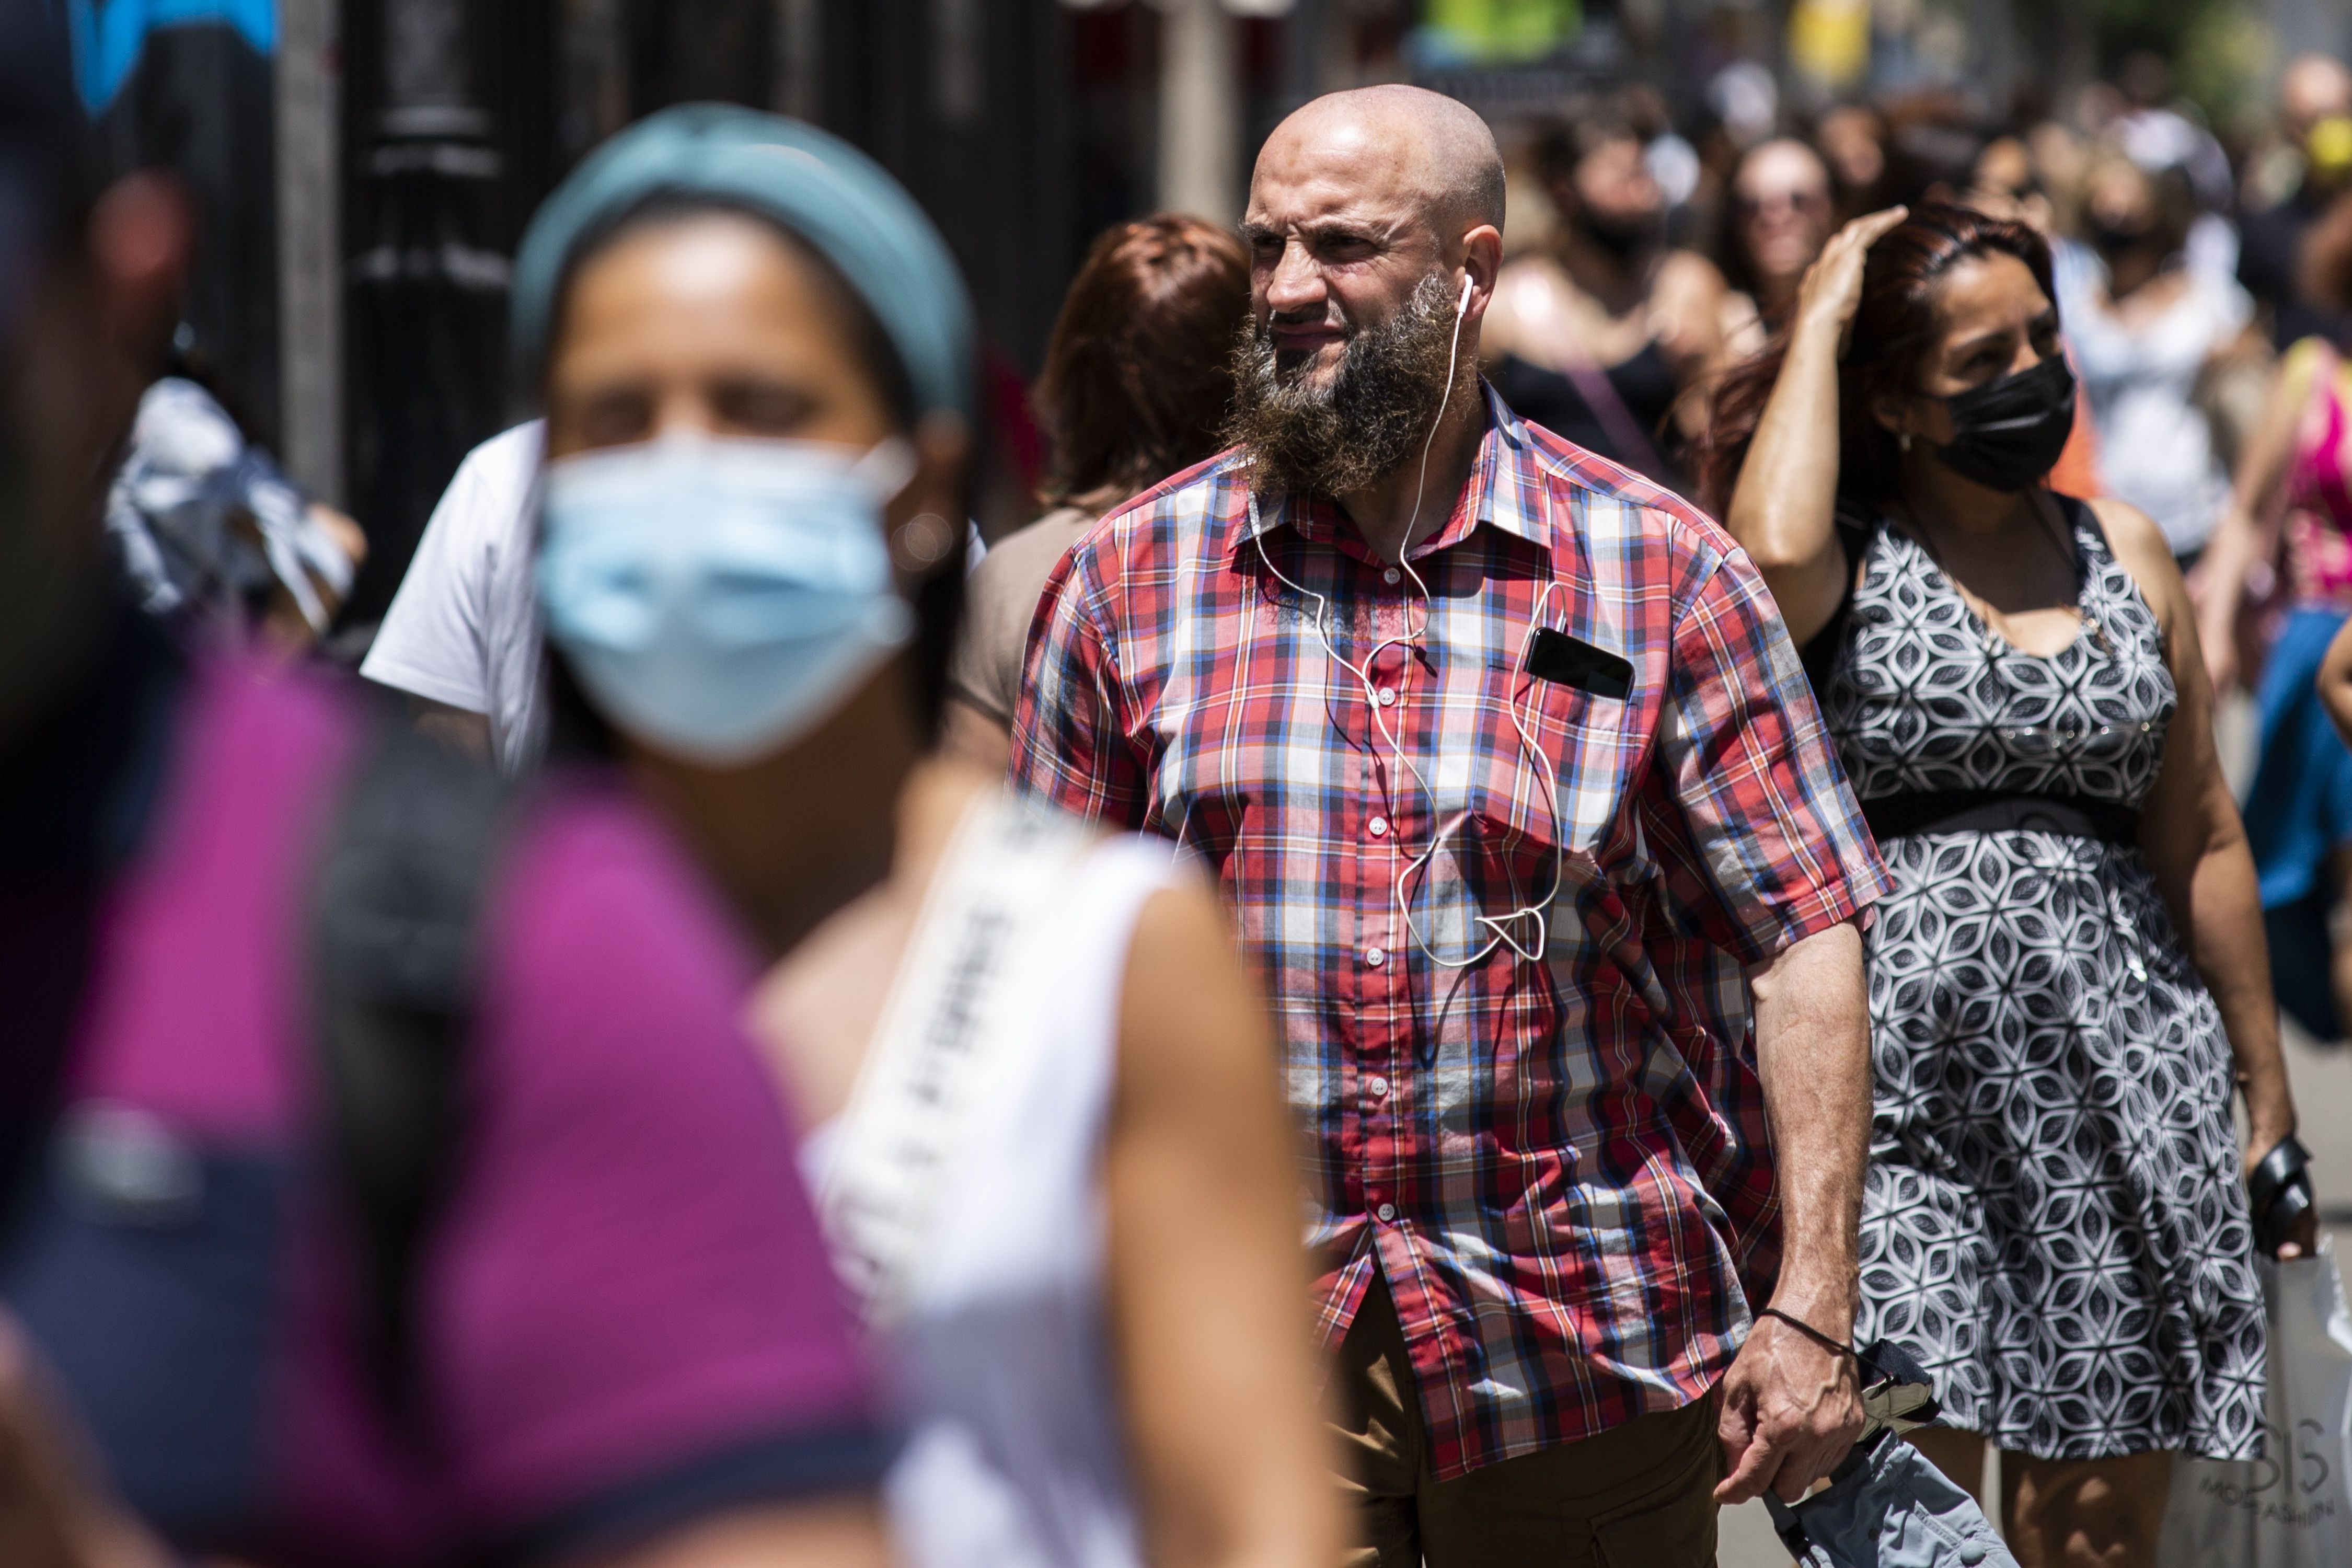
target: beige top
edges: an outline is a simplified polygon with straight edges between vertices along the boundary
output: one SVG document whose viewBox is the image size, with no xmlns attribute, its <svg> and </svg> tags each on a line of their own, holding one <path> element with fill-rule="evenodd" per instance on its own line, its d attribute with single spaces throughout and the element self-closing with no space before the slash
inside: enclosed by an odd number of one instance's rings
<svg viewBox="0 0 2352 1568">
<path fill-rule="evenodd" d="M 1009 729 L 1019 700 L 1026 640 L 1047 578 L 1066 552 L 1096 521 L 1096 514 L 1074 506 L 1066 506 L 1050 512 L 992 546 L 968 580 L 966 614 L 949 678 L 949 691 Z"/>
</svg>

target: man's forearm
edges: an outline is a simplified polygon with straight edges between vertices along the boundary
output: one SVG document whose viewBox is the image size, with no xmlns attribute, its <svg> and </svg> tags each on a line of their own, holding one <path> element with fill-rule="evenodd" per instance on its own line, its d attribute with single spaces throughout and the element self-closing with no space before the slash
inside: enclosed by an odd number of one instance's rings
<svg viewBox="0 0 2352 1568">
<path fill-rule="evenodd" d="M 1872 1069 L 1862 939 L 1858 925 L 1850 921 L 1792 945 L 1749 973 L 1759 1063 L 1774 1142 L 1776 1178 L 1783 1215 L 1783 1261 L 1774 1303 L 1834 1337 L 1846 1338 L 1857 1303 L 1856 1236 L 1872 1108 Z"/>
</svg>

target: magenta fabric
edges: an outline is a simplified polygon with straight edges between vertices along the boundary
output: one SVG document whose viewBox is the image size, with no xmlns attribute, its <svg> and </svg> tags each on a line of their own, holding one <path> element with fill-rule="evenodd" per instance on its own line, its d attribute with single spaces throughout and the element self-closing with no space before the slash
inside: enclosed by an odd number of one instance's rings
<svg viewBox="0 0 2352 1568">
<path fill-rule="evenodd" d="M 356 730 L 324 682 L 246 666 L 198 668 L 174 724 L 173 778 L 159 805 L 145 855 L 102 910 L 87 1033 L 68 1073 L 69 1097 L 121 1100 L 151 1110 L 183 1132 L 211 1144 L 280 1142 L 297 1115 L 297 1080 L 288 1068 L 302 1058 L 299 892 Z"/>
<path fill-rule="evenodd" d="M 672 842 L 614 783 L 583 776 L 544 787 L 531 802 L 493 880 L 459 1187 L 425 1265 L 423 1332 L 436 1457 L 411 1461 L 360 1391 L 342 1254 L 315 1184 L 298 1188 L 270 1422 L 276 1538 L 297 1544 L 286 1561 L 404 1562 L 452 1542 L 497 1540 L 745 1445 L 870 1431 L 866 1380 L 793 1158 L 791 1121 L 740 1023 L 752 959 Z M 318 679 L 218 667 L 200 671 L 180 717 L 181 741 L 151 850 L 113 900 L 72 1091 L 149 1110 L 196 1146 L 310 1150 L 303 912 L 312 862 L 358 730 L 340 693 Z"/>
</svg>

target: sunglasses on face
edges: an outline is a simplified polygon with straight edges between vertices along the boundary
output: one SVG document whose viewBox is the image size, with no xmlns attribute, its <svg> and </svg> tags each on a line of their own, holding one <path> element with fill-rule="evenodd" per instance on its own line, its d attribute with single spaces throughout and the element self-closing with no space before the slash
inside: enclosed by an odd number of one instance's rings
<svg viewBox="0 0 2352 1568">
<path fill-rule="evenodd" d="M 1808 190 L 1771 192 L 1759 195 L 1744 195 L 1734 197 L 1734 210 L 1741 219 L 1749 219 L 1790 210 L 1809 216 L 1827 211 L 1830 200 L 1824 191 Z"/>
</svg>

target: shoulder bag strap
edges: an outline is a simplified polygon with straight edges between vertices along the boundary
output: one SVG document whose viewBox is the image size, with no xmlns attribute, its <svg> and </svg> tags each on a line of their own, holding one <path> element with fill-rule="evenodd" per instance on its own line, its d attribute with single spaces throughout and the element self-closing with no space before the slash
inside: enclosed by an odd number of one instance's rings
<svg viewBox="0 0 2352 1568">
<path fill-rule="evenodd" d="M 510 793 L 488 768 L 415 732 L 410 722 L 385 712 L 347 785 L 314 889 L 312 974 L 317 1064 L 325 1112 L 328 1163 L 340 1192 L 359 1278 L 365 1373 L 383 1411 L 414 1436 L 421 1426 L 415 1360 L 417 1274 L 421 1258 L 448 1196 L 463 1139 L 464 1058 L 477 987 L 481 912 L 509 815 Z"/>
<path fill-rule="evenodd" d="M 870 1324 L 887 1325 L 904 1312 L 917 1269 L 972 1132 L 992 1040 L 1003 1027 L 1017 1026 L 1008 956 L 1029 911 L 1051 894 L 1087 840 L 1063 822 L 1007 800 L 988 800 L 968 810 L 934 879 L 837 1131 L 816 1195 L 838 1270 Z"/>
</svg>

